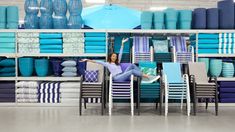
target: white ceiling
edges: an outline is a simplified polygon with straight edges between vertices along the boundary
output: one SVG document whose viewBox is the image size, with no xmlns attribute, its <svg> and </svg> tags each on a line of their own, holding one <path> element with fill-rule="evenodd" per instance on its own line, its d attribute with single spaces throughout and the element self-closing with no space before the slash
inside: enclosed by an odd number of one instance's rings
<svg viewBox="0 0 235 132">
<path fill-rule="evenodd" d="M 218 0 L 109 0 L 110 3 L 114 4 L 118 4 L 132 8 L 140 10 L 149 10 L 149 8 L 153 6 L 156 7 L 170 7 L 178 9 L 193 9 L 199 7 L 205 7 L 207 8 L 212 7 L 216 7 L 217 4 L 216 4 Z M 24 15 L 24 1 L 26 0 L 0 0 L 0 5 L 18 5 L 20 9 L 20 18 L 23 19 Z M 82 0 L 83 2 L 84 7 L 85 7 L 93 5 L 94 4 L 88 4 L 84 1 L 86 0 Z M 39 1 L 41 0 L 37 0 Z M 70 0 L 66 0 L 68 1 Z"/>
</svg>

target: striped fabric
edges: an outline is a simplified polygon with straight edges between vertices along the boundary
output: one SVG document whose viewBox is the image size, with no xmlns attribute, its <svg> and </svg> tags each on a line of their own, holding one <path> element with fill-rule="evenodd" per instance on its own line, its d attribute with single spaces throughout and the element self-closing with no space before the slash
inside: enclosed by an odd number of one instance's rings
<svg viewBox="0 0 235 132">
<path fill-rule="evenodd" d="M 85 98 L 87 104 L 88 103 L 101 103 L 101 98 Z"/>
<path fill-rule="evenodd" d="M 41 103 L 59 103 L 60 101 L 60 83 L 56 82 L 48 82 L 44 83 L 41 83 L 39 86 L 38 93 L 39 93 L 38 97 L 38 101 Z"/>
<path fill-rule="evenodd" d="M 145 36 L 143 37 L 134 37 L 133 40 L 134 51 L 132 52 L 134 52 L 133 56 L 134 56 L 133 58 L 135 63 L 138 63 L 140 61 L 151 61 L 150 51 L 149 44 L 149 39 Z"/>
<path fill-rule="evenodd" d="M 188 99 L 186 98 L 187 90 L 187 86 L 186 82 L 182 83 L 169 83 L 168 86 L 168 99 L 179 99 L 177 100 L 182 99 Z"/>
</svg>

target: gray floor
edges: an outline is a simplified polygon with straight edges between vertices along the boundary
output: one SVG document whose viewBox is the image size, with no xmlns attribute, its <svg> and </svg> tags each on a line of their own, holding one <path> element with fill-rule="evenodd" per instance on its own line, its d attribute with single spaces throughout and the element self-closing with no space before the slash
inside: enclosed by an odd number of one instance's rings
<svg viewBox="0 0 235 132">
<path fill-rule="evenodd" d="M 230 132 L 234 131 L 235 127 L 235 107 L 220 107 L 219 116 L 214 116 L 214 110 L 211 106 L 207 111 L 202 108 L 199 109 L 200 115 L 187 117 L 184 113 L 180 113 L 180 109 L 173 107 L 169 107 L 170 112 L 168 117 L 161 116 L 155 111 L 150 107 L 142 109 L 141 116 L 135 116 L 133 117 L 129 116 L 129 109 L 125 108 L 120 108 L 114 111 L 114 115 L 110 117 L 106 115 L 101 117 L 99 109 L 89 108 L 85 111 L 83 116 L 78 116 L 78 108 L 74 107 L 30 107 L 0 107 L 0 132 L 94 132 L 92 131 L 99 132 L 158 132 L 156 131 L 165 132 Z"/>
</svg>

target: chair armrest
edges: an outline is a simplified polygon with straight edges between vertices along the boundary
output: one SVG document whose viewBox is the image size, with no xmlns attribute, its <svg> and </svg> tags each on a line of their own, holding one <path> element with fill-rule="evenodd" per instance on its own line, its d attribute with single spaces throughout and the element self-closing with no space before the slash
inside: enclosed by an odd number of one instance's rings
<svg viewBox="0 0 235 132">
<path fill-rule="evenodd" d="M 217 84 L 217 77 L 210 77 L 209 80 L 209 82 L 213 82 Z"/>
<path fill-rule="evenodd" d="M 190 83 L 193 84 L 195 83 L 195 76 L 194 75 L 190 75 L 189 78 Z"/>
<path fill-rule="evenodd" d="M 188 74 L 184 74 L 183 77 L 184 81 L 189 81 L 189 79 Z"/>
</svg>

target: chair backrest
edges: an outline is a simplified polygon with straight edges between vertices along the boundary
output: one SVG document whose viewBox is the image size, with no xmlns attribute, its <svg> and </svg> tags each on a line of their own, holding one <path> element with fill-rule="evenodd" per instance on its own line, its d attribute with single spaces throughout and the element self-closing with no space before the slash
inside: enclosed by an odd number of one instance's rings
<svg viewBox="0 0 235 132">
<path fill-rule="evenodd" d="M 103 82 L 104 74 L 104 66 L 103 66 L 99 64 L 88 62 L 87 61 L 87 65 L 86 70 L 89 71 L 94 70 L 98 70 L 99 72 L 98 78 L 98 82 Z"/>
<path fill-rule="evenodd" d="M 163 63 L 163 75 L 164 73 L 167 77 L 168 84 L 169 83 L 181 83 L 183 81 L 182 78 L 181 68 L 180 63 L 176 63 L 170 62 L 168 63 Z"/>
<path fill-rule="evenodd" d="M 208 79 L 206 70 L 206 66 L 205 63 L 201 62 L 193 62 L 195 63 L 190 62 L 188 63 L 189 67 L 189 73 L 190 75 L 194 75 L 195 77 L 195 82 L 200 83 L 208 83 Z"/>
<path fill-rule="evenodd" d="M 157 67 L 156 62 L 144 61 L 140 61 L 139 63 L 139 67 L 145 67 L 152 68 L 156 68 Z"/>
<path fill-rule="evenodd" d="M 133 40 L 133 44 L 135 51 L 133 52 L 138 53 L 149 53 L 150 52 L 149 45 L 149 41 L 148 37 L 145 36 L 141 37 L 143 36 L 139 37 L 134 37 Z"/>
<path fill-rule="evenodd" d="M 171 37 L 170 40 L 171 46 L 174 46 L 177 53 L 178 52 L 187 52 L 188 51 L 187 48 L 186 43 L 186 39 L 184 37 L 178 36 L 173 36 L 175 37 Z"/>
<path fill-rule="evenodd" d="M 120 63 L 121 68 L 123 72 L 128 68 L 128 66 L 132 65 L 130 64 L 132 63 Z"/>
<path fill-rule="evenodd" d="M 168 53 L 169 51 L 169 49 L 168 40 L 152 40 L 154 48 L 154 52 L 157 53 Z"/>
</svg>

